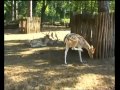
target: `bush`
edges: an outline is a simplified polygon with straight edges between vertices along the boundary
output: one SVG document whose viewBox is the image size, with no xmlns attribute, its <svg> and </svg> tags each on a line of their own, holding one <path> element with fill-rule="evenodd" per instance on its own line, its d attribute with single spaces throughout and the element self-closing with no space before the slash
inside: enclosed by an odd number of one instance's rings
<svg viewBox="0 0 120 90">
<path fill-rule="evenodd" d="M 61 19 L 61 22 L 65 23 L 63 22 L 68 23 L 70 22 L 70 19 L 64 18 L 66 19 Z"/>
</svg>

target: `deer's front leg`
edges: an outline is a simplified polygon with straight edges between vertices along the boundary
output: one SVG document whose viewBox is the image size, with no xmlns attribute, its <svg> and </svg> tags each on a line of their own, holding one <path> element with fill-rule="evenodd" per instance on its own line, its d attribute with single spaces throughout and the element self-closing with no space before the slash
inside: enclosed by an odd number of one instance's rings
<svg viewBox="0 0 120 90">
<path fill-rule="evenodd" d="M 79 54 L 80 62 L 83 63 L 81 55 L 81 51 L 79 50 L 78 49 Z"/>
<path fill-rule="evenodd" d="M 65 62 L 65 64 L 67 64 L 66 59 L 69 48 L 66 46 L 65 53 L 65 58 L 64 56 Z"/>
</svg>

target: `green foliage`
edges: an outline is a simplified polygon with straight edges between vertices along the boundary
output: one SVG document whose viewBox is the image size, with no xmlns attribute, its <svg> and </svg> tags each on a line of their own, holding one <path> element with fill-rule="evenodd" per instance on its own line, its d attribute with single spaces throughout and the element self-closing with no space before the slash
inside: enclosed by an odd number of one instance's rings
<svg viewBox="0 0 120 90">
<path fill-rule="evenodd" d="M 48 5 L 45 13 L 46 13 L 47 16 L 51 15 L 49 16 L 55 16 L 56 12 L 55 8 L 51 5 Z"/>
<path fill-rule="evenodd" d="M 36 16 L 41 16 L 42 3 L 44 2 L 40 1 L 38 3 L 37 1 L 36 12 Z"/>
<path fill-rule="evenodd" d="M 8 13 L 9 11 L 10 8 L 11 10 L 11 1 L 4 1 L 4 14 Z"/>
<path fill-rule="evenodd" d="M 66 18 L 65 19 L 61 19 L 61 22 L 68 23 L 70 23 L 70 19 Z"/>
<path fill-rule="evenodd" d="M 4 19 L 8 19 L 9 20 L 11 16 L 11 10 L 10 12 L 11 8 L 12 10 L 11 1 L 4 1 Z"/>
<path fill-rule="evenodd" d="M 52 20 L 57 21 L 61 21 L 59 20 L 63 21 L 63 18 L 64 20 L 64 22 L 68 22 L 70 18 L 70 13 L 75 13 L 73 12 L 82 13 L 86 12 L 91 13 L 93 14 L 98 12 L 98 9 L 97 0 L 92 0 L 94 1 L 89 0 L 85 1 L 81 0 L 82 1 L 77 0 L 77 1 L 72 0 L 70 1 L 49 1 L 45 0 L 45 3 L 47 6 L 45 10 L 45 16 L 44 14 L 45 20 L 46 21 L 50 21 Z M 19 9 L 18 7 L 19 18 L 24 17 L 26 17 L 28 12 L 28 2 L 30 1 L 25 1 L 19 0 L 18 3 Z M 4 1 L 4 11 L 5 19 L 7 20 L 11 18 L 11 12 L 12 8 L 11 3 L 13 1 Z M 41 17 L 41 10 L 43 6 L 43 0 L 39 1 L 34 1 L 35 5 L 33 8 L 34 8 L 33 13 L 34 17 L 37 16 Z M 111 1 L 110 2 L 110 12 L 113 12 L 115 8 L 115 0 Z M 66 19 L 64 19 L 64 18 L 68 18 Z"/>
<path fill-rule="evenodd" d="M 110 2 L 110 12 L 114 12 L 115 8 L 115 0 L 111 1 Z"/>
<path fill-rule="evenodd" d="M 18 7 L 19 13 L 19 18 L 22 17 L 26 17 L 28 12 L 28 1 L 19 1 L 18 6 L 19 4 L 19 9 Z M 24 7 L 24 8 L 23 9 L 23 7 Z"/>
</svg>

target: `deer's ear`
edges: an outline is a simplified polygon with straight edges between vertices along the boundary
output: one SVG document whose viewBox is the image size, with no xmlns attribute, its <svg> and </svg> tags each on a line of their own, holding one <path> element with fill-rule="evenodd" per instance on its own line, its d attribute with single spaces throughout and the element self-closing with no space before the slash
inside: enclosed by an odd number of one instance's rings
<svg viewBox="0 0 120 90">
<path fill-rule="evenodd" d="M 93 45 L 91 45 L 91 48 L 93 48 Z"/>
</svg>

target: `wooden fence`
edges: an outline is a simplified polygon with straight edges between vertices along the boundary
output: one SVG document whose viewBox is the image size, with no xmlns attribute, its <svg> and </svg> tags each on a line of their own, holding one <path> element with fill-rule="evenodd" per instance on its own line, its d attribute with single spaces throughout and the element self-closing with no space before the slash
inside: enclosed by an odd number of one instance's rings
<svg viewBox="0 0 120 90">
<path fill-rule="evenodd" d="M 115 42 L 115 17 L 114 13 L 109 13 L 111 14 L 105 13 L 100 13 L 97 15 L 86 15 L 78 14 L 71 17 L 71 32 L 73 33 L 77 33 L 81 35 L 91 44 L 93 44 L 96 49 L 95 56 L 97 58 L 107 58 L 112 57 L 114 56 Z"/>
<path fill-rule="evenodd" d="M 37 17 L 31 17 L 33 18 L 27 17 L 25 19 L 21 19 L 19 22 L 19 24 L 20 32 L 25 33 L 36 33 L 40 32 L 40 28 L 41 18 Z"/>
</svg>

